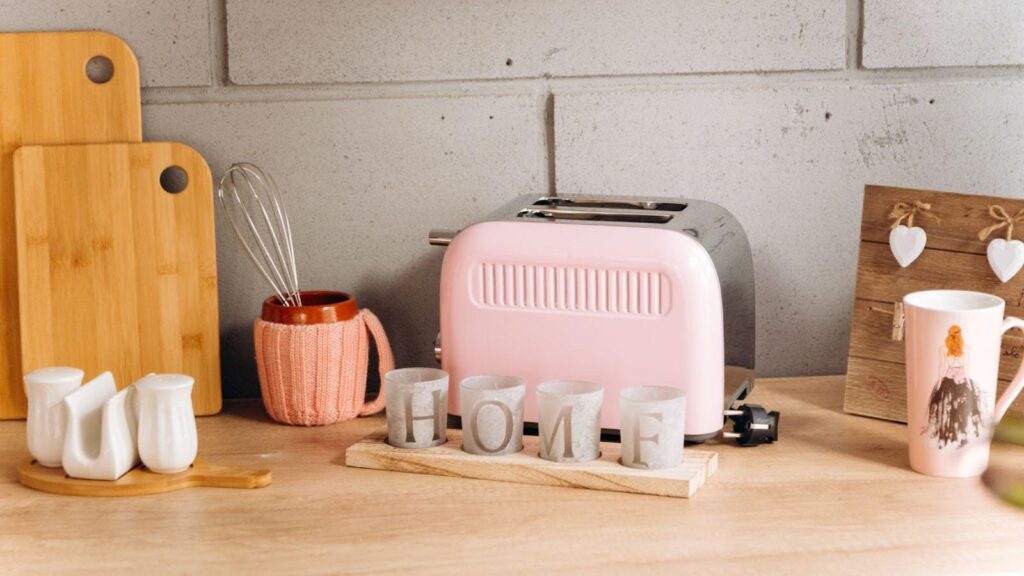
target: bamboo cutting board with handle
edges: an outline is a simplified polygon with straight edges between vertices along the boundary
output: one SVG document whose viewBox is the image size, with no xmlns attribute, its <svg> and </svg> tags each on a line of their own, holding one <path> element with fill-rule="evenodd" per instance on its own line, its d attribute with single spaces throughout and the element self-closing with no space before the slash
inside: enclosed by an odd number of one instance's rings
<svg viewBox="0 0 1024 576">
<path fill-rule="evenodd" d="M 69 144 L 99 142 L 140 142 L 142 134 L 138 64 L 130 48 L 121 40 L 108 33 L 84 32 L 0 33 L 0 262 L 0 344 L 0 419 L 24 418 L 28 410 L 23 387 L 19 329 L 14 204 L 13 152 L 24 144 Z"/>
<path fill-rule="evenodd" d="M 15 154 L 15 207 L 23 366 L 26 371 L 51 365 L 71 365 L 93 375 L 109 369 L 122 389 L 147 373 L 183 373 L 194 377 L 193 404 L 198 415 L 219 413 L 221 402 L 214 212 L 211 173 L 204 159 L 193 149 L 178 143 L 141 143 L 21 147 Z"/>
</svg>

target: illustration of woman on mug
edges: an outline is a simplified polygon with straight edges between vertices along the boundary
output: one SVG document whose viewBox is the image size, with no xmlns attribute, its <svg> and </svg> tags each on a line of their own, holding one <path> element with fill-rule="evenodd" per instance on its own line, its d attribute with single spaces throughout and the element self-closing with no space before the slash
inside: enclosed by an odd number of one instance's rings
<svg viewBox="0 0 1024 576">
<path fill-rule="evenodd" d="M 945 348 L 943 356 L 943 376 L 933 390 L 930 398 L 929 411 L 929 432 L 937 441 L 939 449 L 951 444 L 958 448 L 964 446 L 971 440 L 980 436 L 983 429 L 982 401 L 981 394 L 976 385 L 968 376 L 964 342 L 959 325 L 954 325 L 949 328 L 945 341 Z"/>
</svg>

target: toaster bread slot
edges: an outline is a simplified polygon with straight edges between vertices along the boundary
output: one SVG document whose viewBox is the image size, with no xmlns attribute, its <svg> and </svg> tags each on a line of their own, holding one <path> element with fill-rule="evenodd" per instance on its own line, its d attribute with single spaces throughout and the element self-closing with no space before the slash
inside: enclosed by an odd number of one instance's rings
<svg viewBox="0 0 1024 576">
<path fill-rule="evenodd" d="M 688 204 L 647 200 L 634 200 L 572 197 L 544 197 L 534 201 L 533 206 L 554 207 L 564 207 L 598 209 L 613 209 L 682 212 Z"/>
<path fill-rule="evenodd" d="M 557 208 L 538 209 L 534 208 L 526 208 L 516 214 L 516 218 L 530 218 L 550 220 L 555 220 L 621 222 L 663 224 L 672 220 L 673 216 L 669 214 L 656 212 L 649 212 L 641 210 L 623 210 L 589 209 L 581 210 Z"/>
</svg>

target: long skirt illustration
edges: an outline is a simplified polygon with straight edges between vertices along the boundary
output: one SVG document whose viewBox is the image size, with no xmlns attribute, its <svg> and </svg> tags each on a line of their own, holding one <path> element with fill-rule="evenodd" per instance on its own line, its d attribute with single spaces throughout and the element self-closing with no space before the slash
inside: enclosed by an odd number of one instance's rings
<svg viewBox="0 0 1024 576">
<path fill-rule="evenodd" d="M 982 406 L 981 394 L 974 382 L 965 376 L 962 367 L 950 366 L 946 374 L 934 389 L 930 398 L 929 421 L 929 430 L 932 437 L 936 439 L 940 448 L 950 445 L 961 447 L 981 435 L 983 429 Z"/>
</svg>

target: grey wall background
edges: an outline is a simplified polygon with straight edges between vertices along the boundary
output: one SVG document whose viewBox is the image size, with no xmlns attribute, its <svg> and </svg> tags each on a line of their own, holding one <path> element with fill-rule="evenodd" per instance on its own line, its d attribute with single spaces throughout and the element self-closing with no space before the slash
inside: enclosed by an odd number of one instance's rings
<svg viewBox="0 0 1024 576">
<path fill-rule="evenodd" d="M 288 195 L 304 287 L 349 290 L 380 315 L 391 335 L 399 364 L 432 364 L 440 251 L 425 245 L 431 227 L 460 228 L 522 193 L 599 193 L 697 197 L 724 204 L 744 223 L 754 247 L 758 286 L 758 371 L 769 376 L 845 372 L 862 190 L 867 182 L 1019 197 L 1024 183 L 1024 3 L 1011 0 L 648 0 L 641 2 L 545 0 L 503 1 L 275 0 L 0 0 L 0 31 L 96 28 L 119 34 L 135 48 L 142 69 L 145 138 L 186 141 L 205 155 L 216 175 L 233 161 L 252 160 L 271 172 Z M 250 328 L 267 290 L 223 225 L 218 233 L 223 358 L 226 395 L 258 395 Z"/>
</svg>

